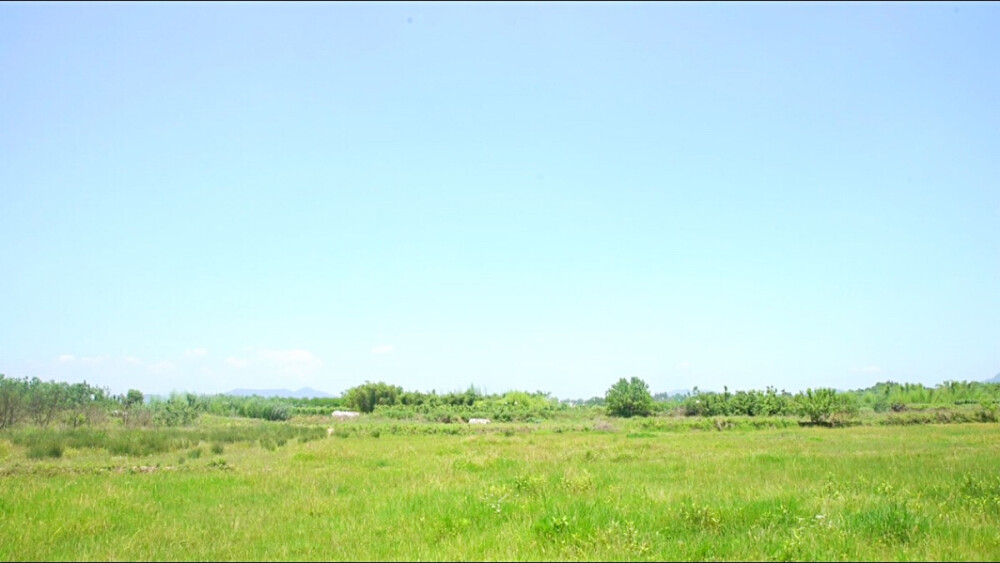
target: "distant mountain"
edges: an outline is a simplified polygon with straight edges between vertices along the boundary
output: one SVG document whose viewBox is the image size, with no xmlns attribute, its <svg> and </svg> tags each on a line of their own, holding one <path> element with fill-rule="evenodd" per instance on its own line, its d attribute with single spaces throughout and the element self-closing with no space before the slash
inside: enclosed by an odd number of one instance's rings
<svg viewBox="0 0 1000 563">
<path fill-rule="evenodd" d="M 653 395 L 654 400 L 668 400 L 676 398 L 682 398 L 691 395 L 692 391 L 689 389 L 676 389 L 666 392 L 662 392 L 654 394 Z"/>
<path fill-rule="evenodd" d="M 251 396 L 293 398 L 333 398 L 333 395 L 307 387 L 305 387 L 296 391 L 292 391 L 287 389 L 235 389 L 224 394 L 235 396 Z"/>
<path fill-rule="evenodd" d="M 990 379 L 985 380 L 982 382 L 989 383 L 1000 383 L 1000 373 L 997 374 L 997 375 Z"/>
</svg>

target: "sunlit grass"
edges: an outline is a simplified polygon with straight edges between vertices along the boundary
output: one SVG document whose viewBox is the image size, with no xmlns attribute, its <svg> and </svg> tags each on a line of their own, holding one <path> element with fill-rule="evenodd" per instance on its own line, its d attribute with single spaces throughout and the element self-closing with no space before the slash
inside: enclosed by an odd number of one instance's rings
<svg viewBox="0 0 1000 563">
<path fill-rule="evenodd" d="M 343 424 L 341 438 L 318 426 L 279 445 L 271 426 L 244 425 L 233 430 L 215 419 L 187 436 L 169 435 L 181 447 L 143 456 L 117 455 L 102 449 L 67 446 L 62 456 L 28 459 L 28 445 L 0 438 L 0 467 L 3 489 L 0 499 L 0 560 L 943 560 L 996 560 L 1000 555 L 1000 482 L 996 476 L 1000 431 L 995 423 L 877 427 L 662 431 L 640 421 L 614 421 L 609 429 L 511 425 L 472 430 L 454 426 L 456 433 L 403 432 L 382 424 Z M 215 431 L 232 431 L 240 440 L 221 440 Z M 245 428 L 258 428 L 257 438 Z"/>
</svg>

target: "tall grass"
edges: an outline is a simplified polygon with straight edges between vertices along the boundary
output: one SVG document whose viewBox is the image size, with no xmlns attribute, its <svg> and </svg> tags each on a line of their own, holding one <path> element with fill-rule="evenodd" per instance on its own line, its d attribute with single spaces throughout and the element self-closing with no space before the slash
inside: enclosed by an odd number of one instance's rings
<svg viewBox="0 0 1000 563">
<path fill-rule="evenodd" d="M 197 427 L 182 448 L 179 435 L 164 434 L 178 450 L 148 453 L 137 466 L 98 448 L 66 447 L 63 457 L 27 460 L 22 451 L 29 446 L 0 438 L 4 490 L 0 498 L 0 560 L 276 560 L 996 560 L 1000 555 L 1000 485 L 995 464 L 1000 452 L 1000 429 L 994 424 L 777 428 L 679 431 L 617 420 L 607 427 L 531 426 L 532 431 L 464 428 L 453 434 L 393 431 L 373 423 L 343 423 L 344 437 L 328 436 L 324 427 L 298 429 L 288 424 Z M 280 435 L 287 437 L 283 447 L 265 446 Z M 222 453 L 212 453 L 211 443 L 226 444 Z"/>
<path fill-rule="evenodd" d="M 120 427 L 102 428 L 21 428 L 5 432 L 12 444 L 28 447 L 28 457 L 36 458 L 49 457 L 59 457 L 66 448 L 87 449 L 99 449 L 118 456 L 146 456 L 188 448 L 201 442 L 209 442 L 220 447 L 224 444 L 243 442 L 264 442 L 282 445 L 295 438 L 305 441 L 325 436 L 324 429 L 317 427 L 255 421 L 248 424 L 208 425 L 193 428 L 177 427 L 132 429 Z"/>
</svg>

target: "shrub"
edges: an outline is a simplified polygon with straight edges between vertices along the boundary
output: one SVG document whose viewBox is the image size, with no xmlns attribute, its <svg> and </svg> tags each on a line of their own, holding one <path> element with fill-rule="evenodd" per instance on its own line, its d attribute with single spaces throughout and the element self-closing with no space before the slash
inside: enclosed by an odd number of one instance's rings
<svg viewBox="0 0 1000 563">
<path fill-rule="evenodd" d="M 366 382 L 366 383 L 347 390 L 344 394 L 344 401 L 346 405 L 363 413 L 371 413 L 377 405 L 394 405 L 398 403 L 399 396 L 403 394 L 402 388 L 381 382 L 377 383 Z"/>
<path fill-rule="evenodd" d="M 815 389 L 807 389 L 805 393 L 800 393 L 794 397 L 798 413 L 809 418 L 812 424 L 833 424 L 835 415 L 848 416 L 857 412 L 857 407 L 848 395 L 837 393 L 834 389 L 826 388 Z"/>
<path fill-rule="evenodd" d="M 609 415 L 621 417 L 648 416 L 652 413 L 653 401 L 646 382 L 633 376 L 630 381 L 622 378 L 609 389 L 606 394 L 607 411 Z"/>
</svg>

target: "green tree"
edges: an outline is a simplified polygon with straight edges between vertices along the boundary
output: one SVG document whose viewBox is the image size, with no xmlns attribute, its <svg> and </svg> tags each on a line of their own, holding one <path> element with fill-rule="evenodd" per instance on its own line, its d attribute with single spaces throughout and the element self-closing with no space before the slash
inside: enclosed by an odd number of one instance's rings
<svg viewBox="0 0 1000 563">
<path fill-rule="evenodd" d="M 653 400 L 646 383 L 639 378 L 633 377 L 629 380 L 622 378 L 608 390 L 605 397 L 608 415 L 621 417 L 648 416 L 652 413 Z"/>
<path fill-rule="evenodd" d="M 150 404 L 155 412 L 154 417 L 156 422 L 168 426 L 185 426 L 194 422 L 203 411 L 207 409 L 207 403 L 192 393 L 182 393 L 172 392 L 168 400 L 158 400 Z"/>
<path fill-rule="evenodd" d="M 144 396 L 142 392 L 138 390 L 134 389 L 129 389 L 124 399 L 124 404 L 125 408 L 131 408 L 137 406 L 141 406 L 144 401 Z"/>
<path fill-rule="evenodd" d="M 344 404 L 363 413 L 371 413 L 377 405 L 386 405 L 390 406 L 398 404 L 399 398 L 403 393 L 402 387 L 388 385 L 384 382 L 374 383 L 367 382 L 347 390 L 344 395 Z"/>
<path fill-rule="evenodd" d="M 0 373 L 0 429 L 2 429 L 14 426 L 21 418 L 25 410 L 25 406 L 29 383 L 27 379 L 6 378 Z"/>
<path fill-rule="evenodd" d="M 35 376 L 27 383 L 26 394 L 26 407 L 33 422 L 42 427 L 46 427 L 56 418 L 60 411 L 66 407 L 67 383 L 44 382 Z"/>
</svg>

